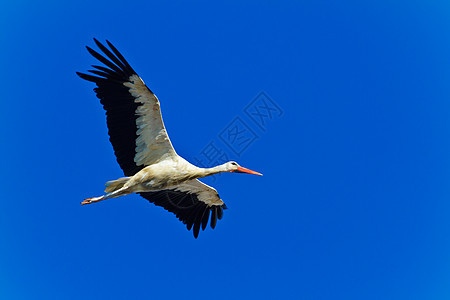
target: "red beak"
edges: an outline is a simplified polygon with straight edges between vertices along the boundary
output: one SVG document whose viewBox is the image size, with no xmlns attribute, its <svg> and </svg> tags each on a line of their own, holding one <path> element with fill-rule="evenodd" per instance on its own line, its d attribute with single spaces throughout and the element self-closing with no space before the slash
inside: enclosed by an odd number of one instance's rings
<svg viewBox="0 0 450 300">
<path fill-rule="evenodd" d="M 241 167 L 238 167 L 236 171 L 234 172 L 241 173 L 245 173 L 257 175 L 261 175 L 262 177 L 262 174 L 255 171 L 253 171 L 249 169 Z"/>
</svg>

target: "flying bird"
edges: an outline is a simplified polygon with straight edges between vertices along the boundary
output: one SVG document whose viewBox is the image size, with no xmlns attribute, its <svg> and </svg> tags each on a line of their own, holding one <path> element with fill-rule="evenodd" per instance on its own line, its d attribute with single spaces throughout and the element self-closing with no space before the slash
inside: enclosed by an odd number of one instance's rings
<svg viewBox="0 0 450 300">
<path fill-rule="evenodd" d="M 125 176 L 121 178 L 106 182 L 105 195 L 84 199 L 82 205 L 98 202 L 107 199 L 137 193 L 152 203 L 174 213 L 179 220 L 186 224 L 188 230 L 193 229 L 194 238 L 198 237 L 200 229 L 205 230 L 209 220 L 211 228 L 215 228 L 217 220 L 223 217 L 223 209 L 227 208 L 215 189 L 201 182 L 197 179 L 224 172 L 245 173 L 259 175 L 263 174 L 242 167 L 233 161 L 210 168 L 200 168 L 190 163 L 176 153 L 172 145 L 163 122 L 160 109 L 160 102 L 156 96 L 145 84 L 117 49 L 107 40 L 109 49 L 94 38 L 95 43 L 104 55 L 100 54 L 87 46 L 87 51 L 105 66 L 93 65 L 94 70 L 88 70 L 91 74 L 77 73 L 81 78 L 96 83 L 94 90 L 105 110 L 109 137 L 118 162 Z"/>
</svg>

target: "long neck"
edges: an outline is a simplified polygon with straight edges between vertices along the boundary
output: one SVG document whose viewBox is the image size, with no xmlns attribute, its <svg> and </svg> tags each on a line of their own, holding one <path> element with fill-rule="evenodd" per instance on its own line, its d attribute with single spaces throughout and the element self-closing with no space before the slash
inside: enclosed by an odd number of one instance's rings
<svg viewBox="0 0 450 300">
<path fill-rule="evenodd" d="M 224 172 L 228 171 L 226 170 L 224 165 L 220 165 L 215 167 L 209 168 L 198 168 L 198 170 L 197 172 L 199 176 L 197 177 L 199 178 L 208 176 Z"/>
</svg>

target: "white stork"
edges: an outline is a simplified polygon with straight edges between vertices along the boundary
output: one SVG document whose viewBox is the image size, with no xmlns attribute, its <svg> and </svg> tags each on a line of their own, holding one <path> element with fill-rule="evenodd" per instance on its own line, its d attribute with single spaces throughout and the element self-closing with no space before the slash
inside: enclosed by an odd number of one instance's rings
<svg viewBox="0 0 450 300">
<path fill-rule="evenodd" d="M 198 237 L 200 227 L 205 230 L 211 213 L 210 224 L 213 229 L 218 219 L 222 219 L 223 209 L 227 208 L 215 189 L 201 182 L 197 178 L 204 177 L 223 172 L 248 173 L 258 175 L 262 174 L 239 166 L 236 162 L 231 161 L 212 168 L 199 168 L 189 163 L 175 152 L 164 126 L 160 110 L 160 103 L 156 96 L 145 84 L 120 53 L 110 42 L 106 41 L 111 51 L 95 39 L 93 40 L 108 59 L 87 46 L 88 52 L 106 66 L 91 65 L 97 70 L 88 70 L 96 76 L 76 72 L 81 78 L 95 83 L 97 86 L 94 90 L 106 112 L 109 137 L 119 164 L 126 177 L 120 178 L 106 183 L 105 195 L 84 200 L 81 204 L 88 204 L 133 193 L 137 193 L 149 201 L 175 214 L 179 220 L 186 224 L 188 230 L 193 229 L 194 238 Z"/>
</svg>

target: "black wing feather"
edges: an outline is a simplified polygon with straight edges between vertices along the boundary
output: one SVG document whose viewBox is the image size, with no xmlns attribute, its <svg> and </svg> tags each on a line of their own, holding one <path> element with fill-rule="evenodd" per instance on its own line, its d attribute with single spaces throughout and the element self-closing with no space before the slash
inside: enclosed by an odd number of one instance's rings
<svg viewBox="0 0 450 300">
<path fill-rule="evenodd" d="M 89 81 L 96 83 L 99 82 L 103 82 L 108 81 L 107 79 L 94 76 L 91 75 L 78 72 L 76 72 L 77 75 L 83 79 Z"/>
<path fill-rule="evenodd" d="M 108 58 L 112 60 L 121 70 L 125 70 L 126 68 L 124 64 L 123 66 L 123 63 L 103 45 L 96 39 L 94 37 L 94 41 L 96 44 L 100 49 L 104 53 L 108 56 Z"/>
<path fill-rule="evenodd" d="M 197 215 L 199 211 L 203 208 L 201 205 L 196 205 L 192 212 L 190 214 L 186 222 L 187 228 L 189 230 L 191 230 L 196 220 Z"/>
<path fill-rule="evenodd" d="M 126 60 L 122 55 L 116 48 L 115 46 L 111 44 L 107 39 L 106 41 L 108 45 L 114 53 L 121 61 L 126 67 L 127 71 L 130 73 L 136 73 Z"/>
<path fill-rule="evenodd" d="M 217 212 L 217 216 L 219 220 L 221 220 L 223 216 L 223 211 L 222 207 L 218 207 Z"/>
<path fill-rule="evenodd" d="M 207 228 L 208 219 L 209 221 L 210 210 L 208 209 L 206 209 L 204 214 L 202 218 L 202 230 L 205 230 L 206 226 Z"/>
<path fill-rule="evenodd" d="M 105 72 L 109 74 L 110 75 L 115 77 L 116 75 L 116 73 L 110 69 L 107 68 L 102 66 L 94 65 L 90 65 L 93 67 L 97 69 Z"/>
<path fill-rule="evenodd" d="M 193 233 L 195 238 L 199 237 L 198 236 L 201 225 L 202 217 L 204 212 L 206 208 L 202 207 L 196 212 L 194 220 Z"/>
<path fill-rule="evenodd" d="M 89 70 L 87 71 L 97 75 L 105 77 L 105 79 L 110 78 L 116 79 L 119 83 L 121 79 L 121 78 L 114 76 L 116 75 L 111 75 L 105 72 L 96 70 Z"/>
<path fill-rule="evenodd" d="M 211 228 L 213 228 L 214 229 L 216 225 L 217 221 L 217 207 L 213 207 L 211 210 L 211 219 L 210 224 Z"/>
</svg>

